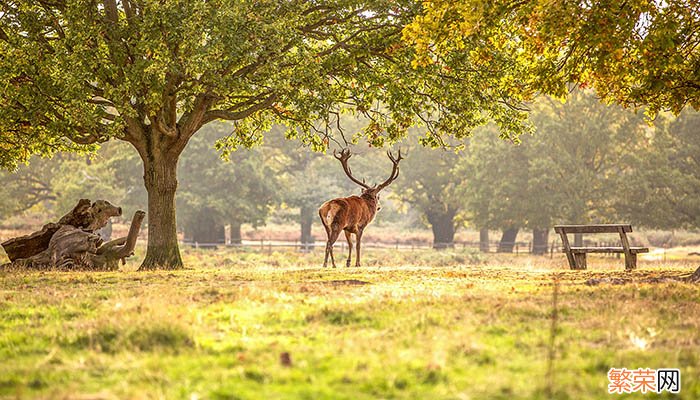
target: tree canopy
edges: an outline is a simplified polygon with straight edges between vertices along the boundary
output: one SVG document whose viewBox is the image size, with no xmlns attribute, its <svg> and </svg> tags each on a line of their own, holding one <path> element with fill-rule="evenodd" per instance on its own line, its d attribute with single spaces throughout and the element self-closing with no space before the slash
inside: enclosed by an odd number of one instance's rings
<svg viewBox="0 0 700 400">
<path fill-rule="evenodd" d="M 143 153 L 152 137 L 159 146 L 178 151 L 203 124 L 218 119 L 239 121 L 226 143 L 233 147 L 258 143 L 261 134 L 275 121 L 296 128 L 288 133 L 319 149 L 327 148 L 331 129 L 345 108 L 363 114 L 370 122 L 363 132 L 375 146 L 387 139 L 396 140 L 411 125 L 420 120 L 432 130 L 464 135 L 474 126 L 484 123 L 490 117 L 499 120 L 508 133 L 516 134 L 510 117 L 520 98 L 493 88 L 502 87 L 498 74 L 455 56 L 454 67 L 463 66 L 464 70 L 431 67 L 409 68 L 413 51 L 401 42 L 401 31 L 422 9 L 413 1 L 392 2 L 340 0 L 321 2 L 291 1 L 217 1 L 163 2 L 155 1 L 51 2 L 27 0 L 5 4 L 0 22 L 0 80 L 7 82 L 0 99 L 4 111 L 0 119 L 0 128 L 3 132 L 3 166 L 25 160 L 29 154 L 78 149 L 83 145 L 102 142 L 114 137 L 130 142 Z M 454 97 L 467 101 L 463 106 Z"/>
<path fill-rule="evenodd" d="M 464 44 L 477 40 L 514 53 L 527 70 L 523 77 L 533 90 L 564 97 L 569 82 L 594 87 L 598 95 L 607 101 L 634 107 L 646 105 L 652 115 L 661 110 L 670 110 L 677 113 L 687 105 L 700 109 L 700 3 L 694 0 L 653 1 L 649 0 L 598 0 L 582 2 L 521 1 L 499 0 L 486 2 L 477 0 L 460 1 L 439 0 L 426 2 L 425 12 L 405 30 L 405 35 L 417 46 L 419 62 L 429 63 L 453 53 L 463 54 L 471 50 Z"/>
<path fill-rule="evenodd" d="M 3 189 L 0 195 L 0 219 L 4 219 L 14 214 L 23 212 L 37 205 L 47 201 L 56 200 L 56 192 L 53 187 L 52 181 L 57 171 L 60 167 L 58 157 L 52 161 L 46 160 L 33 160 L 30 166 L 20 169 L 14 173 L 4 171 L 0 171 L 0 185 Z"/>
<path fill-rule="evenodd" d="M 700 113 L 686 110 L 676 118 L 664 118 L 657 123 L 658 129 L 650 130 L 642 142 L 643 146 L 632 156 L 637 168 L 625 174 L 622 188 L 636 201 L 619 201 L 616 207 L 624 217 L 636 223 L 647 227 L 665 229 L 700 229 L 700 138 L 698 134 L 700 126 Z"/>
</svg>

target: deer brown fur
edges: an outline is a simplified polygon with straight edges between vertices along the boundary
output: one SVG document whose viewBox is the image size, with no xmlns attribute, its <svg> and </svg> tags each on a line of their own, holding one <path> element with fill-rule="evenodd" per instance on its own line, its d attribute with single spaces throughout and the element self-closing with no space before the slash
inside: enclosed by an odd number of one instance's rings
<svg viewBox="0 0 700 400">
<path fill-rule="evenodd" d="M 347 162 L 352 154 L 346 149 L 340 153 L 334 152 L 334 156 L 340 161 L 348 178 L 363 188 L 361 195 L 333 199 L 324 203 L 319 209 L 319 215 L 328 237 L 325 250 L 324 267 L 327 267 L 327 262 L 330 255 L 332 267 L 336 267 L 333 254 L 333 246 L 342 230 L 344 230 L 349 249 L 346 267 L 350 267 L 353 243 L 351 237 L 354 232 L 356 236 L 356 266 L 360 267 L 360 251 L 362 234 L 367 225 L 374 219 L 376 212 L 380 209 L 379 200 L 379 192 L 394 181 L 399 175 L 399 163 L 402 159 L 400 150 L 396 159 L 390 152 L 386 153 L 393 164 L 392 173 L 386 181 L 374 186 L 367 185 L 364 181 L 360 181 L 353 176 Z"/>
</svg>

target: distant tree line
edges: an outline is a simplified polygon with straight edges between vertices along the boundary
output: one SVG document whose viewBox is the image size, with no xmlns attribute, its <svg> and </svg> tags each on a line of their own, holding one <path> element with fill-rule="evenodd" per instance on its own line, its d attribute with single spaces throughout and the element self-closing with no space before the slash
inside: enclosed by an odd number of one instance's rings
<svg viewBox="0 0 700 400">
<path fill-rule="evenodd" d="M 531 117 L 538 131 L 532 135 L 521 135 L 519 144 L 501 140 L 486 127 L 475 134 L 461 153 L 415 147 L 403 166 L 403 178 L 395 195 L 418 210 L 433 231 L 435 247 L 447 247 L 452 244 L 455 230 L 465 225 L 480 230 L 481 249 L 488 249 L 489 231 L 498 230 L 502 232 L 497 251 L 512 252 L 519 231 L 532 230 L 532 252 L 542 254 L 548 250 L 549 233 L 553 225 L 559 223 L 609 223 L 625 221 L 643 227 L 665 229 L 697 229 L 700 225 L 700 206 L 699 195 L 700 114 L 688 109 L 677 117 L 661 114 L 651 125 L 641 112 L 636 113 L 616 105 L 606 106 L 588 91 L 574 91 L 565 104 L 547 97 L 533 105 Z"/>
<path fill-rule="evenodd" d="M 488 248 L 488 231 L 502 231 L 498 251 L 511 253 L 519 231 L 532 230 L 533 253 L 547 252 L 551 227 L 557 223 L 630 222 L 638 226 L 665 229 L 698 229 L 700 224 L 700 114 L 688 109 L 677 117 L 661 114 L 651 125 L 642 114 L 603 104 L 588 91 L 575 91 L 566 104 L 546 97 L 532 106 L 531 117 L 538 131 L 532 135 L 521 135 L 519 144 L 498 138 L 489 125 L 476 133 L 461 151 L 428 149 L 417 143 L 422 134 L 415 130 L 403 149 L 407 156 L 401 167 L 401 176 L 386 196 L 421 216 L 420 222 L 431 229 L 435 248 L 453 247 L 456 230 L 468 226 L 479 230 L 482 250 Z M 229 133 L 231 127 L 223 123 L 206 126 L 200 135 L 193 137 L 179 164 L 177 206 L 180 228 L 189 242 L 222 243 L 228 226 L 230 243 L 241 243 L 241 225 L 263 226 L 275 211 L 282 209 L 299 225 L 299 242 L 313 244 L 312 224 L 318 224 L 317 207 L 326 199 L 358 192 L 358 188 L 346 179 L 334 157 L 309 151 L 296 142 L 285 140 L 283 129 L 276 127 L 266 136 L 266 140 L 255 148 L 226 153 L 227 161 L 211 144 Z M 5 218 L 33 207 L 60 212 L 81 197 L 106 198 L 129 209 L 142 208 L 148 203 L 137 155 L 124 151 L 123 144 L 107 143 L 95 157 L 63 154 L 51 160 L 38 159 L 12 173 L 1 174 L 0 217 Z M 355 166 L 357 175 L 377 180 L 381 179 L 385 157 L 383 151 L 367 148 L 354 150 L 360 153 Z"/>
</svg>

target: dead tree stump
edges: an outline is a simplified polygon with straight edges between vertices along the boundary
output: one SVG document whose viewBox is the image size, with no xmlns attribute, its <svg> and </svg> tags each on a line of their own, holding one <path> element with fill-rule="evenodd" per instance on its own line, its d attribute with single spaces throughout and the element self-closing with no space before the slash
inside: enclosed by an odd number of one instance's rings
<svg viewBox="0 0 700 400">
<path fill-rule="evenodd" d="M 694 283 L 700 283 L 700 267 L 698 267 L 695 271 L 695 272 L 690 275 L 687 279 L 687 281 Z"/>
<path fill-rule="evenodd" d="M 144 211 L 137 211 L 133 218 L 128 236 L 104 243 L 96 231 L 105 226 L 111 217 L 121 215 L 122 210 L 103 200 L 92 202 L 87 199 L 81 199 L 73 209 L 56 223 L 50 223 L 44 226 L 41 231 L 25 236 L 11 239 L 1 244 L 12 262 L 3 266 L 36 269 L 68 269 L 113 270 L 118 268 L 118 262 L 132 255 L 138 234 L 145 215 Z"/>
</svg>

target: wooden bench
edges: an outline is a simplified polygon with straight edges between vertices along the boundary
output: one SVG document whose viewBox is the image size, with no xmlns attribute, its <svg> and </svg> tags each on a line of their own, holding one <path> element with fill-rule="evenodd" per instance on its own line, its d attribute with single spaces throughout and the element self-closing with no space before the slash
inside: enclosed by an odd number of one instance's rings
<svg viewBox="0 0 700 400">
<path fill-rule="evenodd" d="M 555 232 L 561 235 L 563 247 L 563 252 L 566 253 L 570 268 L 576 270 L 585 270 L 587 266 L 586 263 L 586 253 L 621 253 L 625 255 L 625 266 L 626 270 L 631 270 L 636 268 L 638 253 L 646 253 L 650 249 L 642 247 L 630 247 L 629 242 L 626 234 L 633 231 L 630 224 L 598 224 L 596 225 L 555 225 Z M 586 233 L 619 233 L 622 247 L 585 247 L 571 246 L 568 239 L 568 234 L 583 234 Z"/>
</svg>

